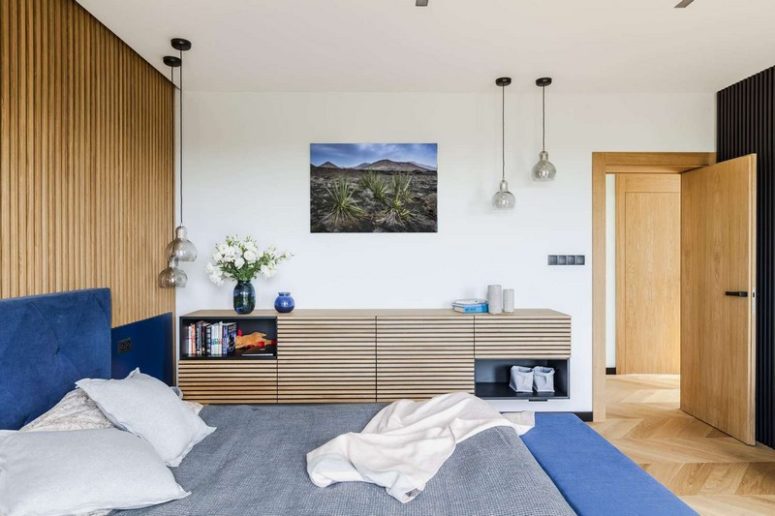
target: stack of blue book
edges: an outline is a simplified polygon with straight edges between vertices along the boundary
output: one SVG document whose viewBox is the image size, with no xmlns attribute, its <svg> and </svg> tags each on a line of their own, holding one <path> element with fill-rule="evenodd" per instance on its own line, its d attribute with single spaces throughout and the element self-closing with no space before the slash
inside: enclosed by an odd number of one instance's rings
<svg viewBox="0 0 775 516">
<path fill-rule="evenodd" d="M 482 299 L 460 299 L 453 301 L 452 306 L 453 310 L 463 313 L 488 313 L 488 304 L 486 300 Z"/>
</svg>

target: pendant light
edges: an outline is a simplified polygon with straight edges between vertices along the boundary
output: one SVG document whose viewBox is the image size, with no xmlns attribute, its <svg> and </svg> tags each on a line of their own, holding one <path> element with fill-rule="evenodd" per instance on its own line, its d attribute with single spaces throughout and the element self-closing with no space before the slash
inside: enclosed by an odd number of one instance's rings
<svg viewBox="0 0 775 516">
<path fill-rule="evenodd" d="M 515 196 L 509 190 L 508 183 L 505 178 L 505 87 L 511 84 L 511 78 L 507 77 L 501 77 L 496 80 L 496 85 L 501 87 L 502 93 L 502 178 L 500 182 L 499 189 L 493 197 L 493 204 L 496 209 L 513 209 L 515 205 Z"/>
<path fill-rule="evenodd" d="M 187 231 L 183 223 L 183 90 L 183 51 L 188 51 L 191 47 L 191 42 L 185 39 L 179 38 L 173 38 L 171 41 L 171 46 L 179 51 L 178 65 L 180 69 L 179 74 L 179 122 L 178 126 L 179 132 L 179 194 L 180 224 L 175 231 L 175 238 L 167 247 L 167 252 L 169 256 L 175 256 L 179 261 L 186 262 L 192 262 L 196 260 L 197 256 L 197 251 L 195 246 L 187 237 Z"/>
<path fill-rule="evenodd" d="M 545 93 L 546 87 L 552 84 L 552 79 L 549 77 L 544 77 L 536 80 L 536 85 L 542 88 L 542 149 L 539 155 L 539 160 L 532 170 L 532 176 L 535 181 L 552 181 L 556 174 L 556 168 L 549 160 L 549 156 L 546 150 L 546 112 Z"/>
<path fill-rule="evenodd" d="M 172 38 L 171 43 L 172 47 L 179 51 L 179 56 L 164 56 L 164 63 L 171 68 L 171 77 L 174 85 L 174 69 L 179 67 L 179 107 L 178 111 L 179 149 L 179 200 L 180 222 L 176 228 L 174 238 L 166 247 L 166 253 L 169 258 L 168 267 L 161 272 L 158 278 L 159 286 L 163 288 L 176 288 L 185 286 L 187 279 L 185 272 L 178 268 L 178 263 L 182 261 L 189 262 L 195 261 L 197 257 L 197 250 L 193 243 L 187 238 L 187 231 L 183 223 L 183 66 L 183 52 L 191 49 L 191 42 L 181 38 Z"/>
</svg>

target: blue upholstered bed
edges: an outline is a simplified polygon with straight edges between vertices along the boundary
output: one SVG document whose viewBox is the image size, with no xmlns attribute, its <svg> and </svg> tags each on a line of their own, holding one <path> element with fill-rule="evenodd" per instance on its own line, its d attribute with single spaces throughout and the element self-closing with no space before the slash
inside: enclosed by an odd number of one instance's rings
<svg viewBox="0 0 775 516">
<path fill-rule="evenodd" d="M 695 514 L 692 510 L 572 414 L 537 414 L 536 427 L 521 439 L 503 429 L 491 429 L 465 442 L 419 498 L 403 507 L 372 485 L 341 485 L 319 490 L 303 478 L 303 453 L 339 432 L 360 430 L 379 405 L 354 405 L 205 407 L 203 418 L 221 428 L 196 447 L 175 473 L 181 485 L 193 491 L 192 497 L 154 508 L 131 512 L 146 515 L 211 514 L 215 506 L 220 514 L 424 514 L 565 514 L 568 507 L 582 515 L 672 515 Z M 105 288 L 0 301 L 0 429 L 17 429 L 55 404 L 81 377 L 110 377 L 110 293 Z M 294 428 L 304 429 L 291 437 L 287 433 Z M 268 493 L 269 488 L 284 489 L 281 493 Z"/>
</svg>

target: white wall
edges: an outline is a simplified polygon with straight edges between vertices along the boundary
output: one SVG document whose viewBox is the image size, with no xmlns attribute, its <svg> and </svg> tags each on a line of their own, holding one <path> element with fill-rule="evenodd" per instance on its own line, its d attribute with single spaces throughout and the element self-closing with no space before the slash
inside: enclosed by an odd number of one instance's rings
<svg viewBox="0 0 775 516">
<path fill-rule="evenodd" d="M 291 290 L 300 308 L 341 307 L 446 307 L 453 298 L 484 295 L 488 282 L 516 288 L 518 307 L 551 307 L 573 315 L 571 378 L 572 400 L 538 404 L 510 402 L 515 409 L 591 411 L 591 151 L 708 151 L 714 147 L 714 95 L 643 95 L 548 94 L 548 147 L 559 174 L 552 184 L 533 183 L 528 176 L 540 146 L 540 99 L 538 91 L 507 97 L 507 174 L 518 200 L 515 211 L 500 214 L 490 209 L 490 199 L 498 185 L 500 170 L 500 96 L 495 88 L 488 94 L 205 93 L 187 92 L 185 119 L 185 222 L 200 252 L 200 260 L 187 266 L 189 285 L 177 293 L 177 314 L 203 308 L 231 308 L 231 286 L 212 286 L 203 269 L 213 245 L 228 233 L 253 234 L 261 244 L 275 244 L 296 254 L 271 281 L 257 280 L 258 308 L 270 308 L 278 290 Z M 438 234 L 309 234 L 309 146 L 310 142 L 435 142 L 439 143 Z M 587 254 L 587 266 L 548 267 L 546 254 Z"/>
<path fill-rule="evenodd" d="M 606 364 L 607 368 L 616 367 L 616 210 L 616 175 L 606 175 Z"/>
</svg>

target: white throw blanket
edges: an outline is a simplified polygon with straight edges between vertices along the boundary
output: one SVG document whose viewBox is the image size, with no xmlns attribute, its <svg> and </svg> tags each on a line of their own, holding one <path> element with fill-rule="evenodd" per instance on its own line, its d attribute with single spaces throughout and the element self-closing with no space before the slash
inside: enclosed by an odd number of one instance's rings
<svg viewBox="0 0 775 516">
<path fill-rule="evenodd" d="M 422 402 L 402 400 L 393 403 L 381 410 L 359 434 L 354 432 L 341 435 L 307 454 L 307 471 L 313 483 L 322 488 L 337 482 L 356 481 L 370 482 L 385 487 L 389 495 L 406 504 L 420 494 L 430 480 L 454 451 L 457 444 L 487 429 L 499 426 L 512 427 L 521 435 L 531 429 L 533 425 L 512 423 L 484 401 L 467 393 L 450 393 Z"/>
</svg>

